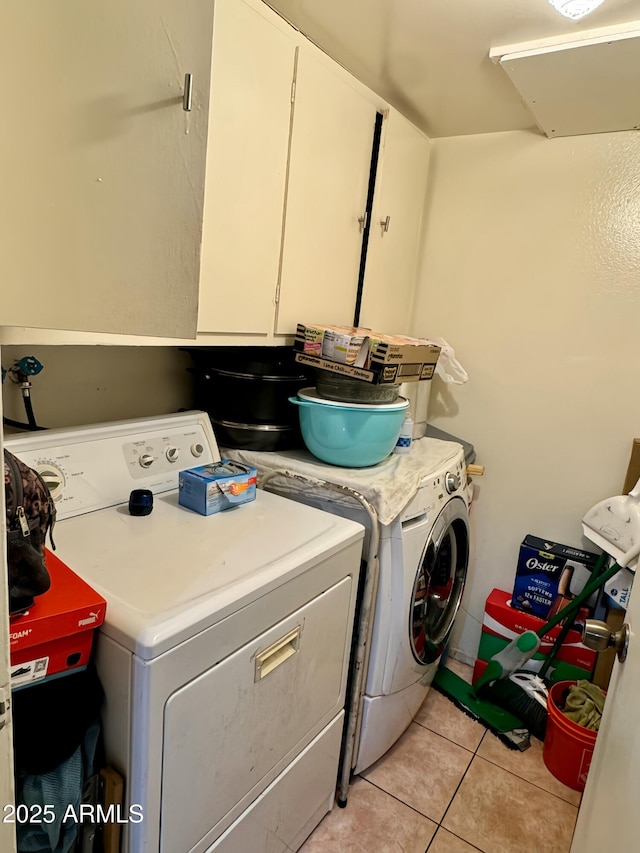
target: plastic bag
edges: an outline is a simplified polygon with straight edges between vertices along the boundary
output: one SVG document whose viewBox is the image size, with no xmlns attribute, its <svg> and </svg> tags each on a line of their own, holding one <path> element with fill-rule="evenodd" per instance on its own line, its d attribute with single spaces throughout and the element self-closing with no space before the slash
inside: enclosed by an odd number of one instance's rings
<svg viewBox="0 0 640 853">
<path fill-rule="evenodd" d="M 446 384 L 463 384 L 468 381 L 468 375 L 462 366 L 455 357 L 455 351 L 444 338 L 429 338 L 430 341 L 441 347 L 441 352 L 435 368 L 435 372 Z"/>
</svg>

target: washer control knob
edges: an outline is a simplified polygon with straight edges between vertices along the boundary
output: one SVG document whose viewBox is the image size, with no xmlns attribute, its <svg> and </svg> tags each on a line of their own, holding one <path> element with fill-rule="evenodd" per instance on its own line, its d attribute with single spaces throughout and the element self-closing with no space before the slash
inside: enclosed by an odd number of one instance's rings
<svg viewBox="0 0 640 853">
<path fill-rule="evenodd" d="M 445 487 L 448 494 L 451 494 L 459 489 L 461 481 L 459 475 L 455 473 L 447 472 L 445 476 Z"/>
<path fill-rule="evenodd" d="M 174 462 L 178 459 L 179 455 L 179 449 L 175 447 L 168 447 L 166 451 L 166 457 L 169 462 Z"/>
<path fill-rule="evenodd" d="M 140 466 L 144 468 L 149 468 L 153 464 L 155 457 L 150 454 L 144 454 L 140 456 L 139 461 Z"/>
<path fill-rule="evenodd" d="M 200 457 L 204 452 L 204 446 L 200 443 L 196 443 L 191 446 L 191 452 L 194 457 Z"/>
</svg>

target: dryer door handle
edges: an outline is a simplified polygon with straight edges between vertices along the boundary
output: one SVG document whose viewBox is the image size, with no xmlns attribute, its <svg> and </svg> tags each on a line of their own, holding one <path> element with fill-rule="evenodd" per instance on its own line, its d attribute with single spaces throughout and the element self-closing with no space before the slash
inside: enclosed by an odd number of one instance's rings
<svg viewBox="0 0 640 853">
<path fill-rule="evenodd" d="M 277 668 L 299 651 L 300 645 L 301 626 L 299 624 L 296 628 L 275 642 L 265 650 L 256 655 L 255 664 L 255 671 L 254 682 L 259 681 Z"/>
</svg>

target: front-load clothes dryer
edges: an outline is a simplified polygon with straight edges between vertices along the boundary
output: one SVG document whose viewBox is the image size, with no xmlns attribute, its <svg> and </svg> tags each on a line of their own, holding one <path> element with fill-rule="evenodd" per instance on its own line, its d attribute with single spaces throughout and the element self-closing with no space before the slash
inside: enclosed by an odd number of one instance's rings
<svg viewBox="0 0 640 853">
<path fill-rule="evenodd" d="M 259 490 L 255 500 L 208 517 L 179 505 L 178 470 L 220 459 L 208 415 L 194 412 L 145 420 L 40 432 L 7 441 L 8 448 L 28 464 L 42 471 L 56 498 L 58 516 L 55 533 L 57 555 L 107 599 L 106 618 L 98 636 L 96 666 L 106 694 L 103 721 L 107 761 L 125 776 L 126 798 L 122 813 L 135 818 L 123 824 L 124 853 L 284 853 L 297 850 L 333 804 L 338 771 L 353 622 L 364 530 L 361 525 Z M 142 487 L 155 493 L 152 514 L 137 518 L 128 513 L 129 492 Z"/>
<path fill-rule="evenodd" d="M 347 487 L 365 499 L 378 517 L 379 547 L 379 571 L 364 690 L 357 722 L 353 770 L 360 773 L 381 757 L 410 725 L 425 698 L 449 638 L 462 599 L 469 562 L 469 487 L 463 448 L 459 443 L 426 438 L 414 441 L 410 455 L 392 455 L 378 465 L 361 469 L 347 469 L 323 464 L 305 451 L 263 453 L 241 450 L 227 451 L 235 458 L 258 467 L 260 481 L 268 480 L 267 488 L 336 515 L 348 517 L 371 527 L 370 515 L 355 500 L 336 491 L 333 486 Z"/>
</svg>

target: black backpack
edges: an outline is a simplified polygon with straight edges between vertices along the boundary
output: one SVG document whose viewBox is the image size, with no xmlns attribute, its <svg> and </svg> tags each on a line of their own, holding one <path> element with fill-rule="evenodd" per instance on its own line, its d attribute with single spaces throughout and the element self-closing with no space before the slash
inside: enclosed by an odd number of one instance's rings
<svg viewBox="0 0 640 853">
<path fill-rule="evenodd" d="M 46 484 L 38 472 L 31 468 L 5 449 L 4 454 L 4 470 L 6 513 L 7 551 L 9 574 L 10 614 L 23 611 L 32 605 L 35 597 L 44 593 L 50 588 L 50 579 L 45 562 L 45 540 L 48 531 L 52 548 L 56 550 L 51 534 L 56 515 L 55 504 Z"/>
</svg>

